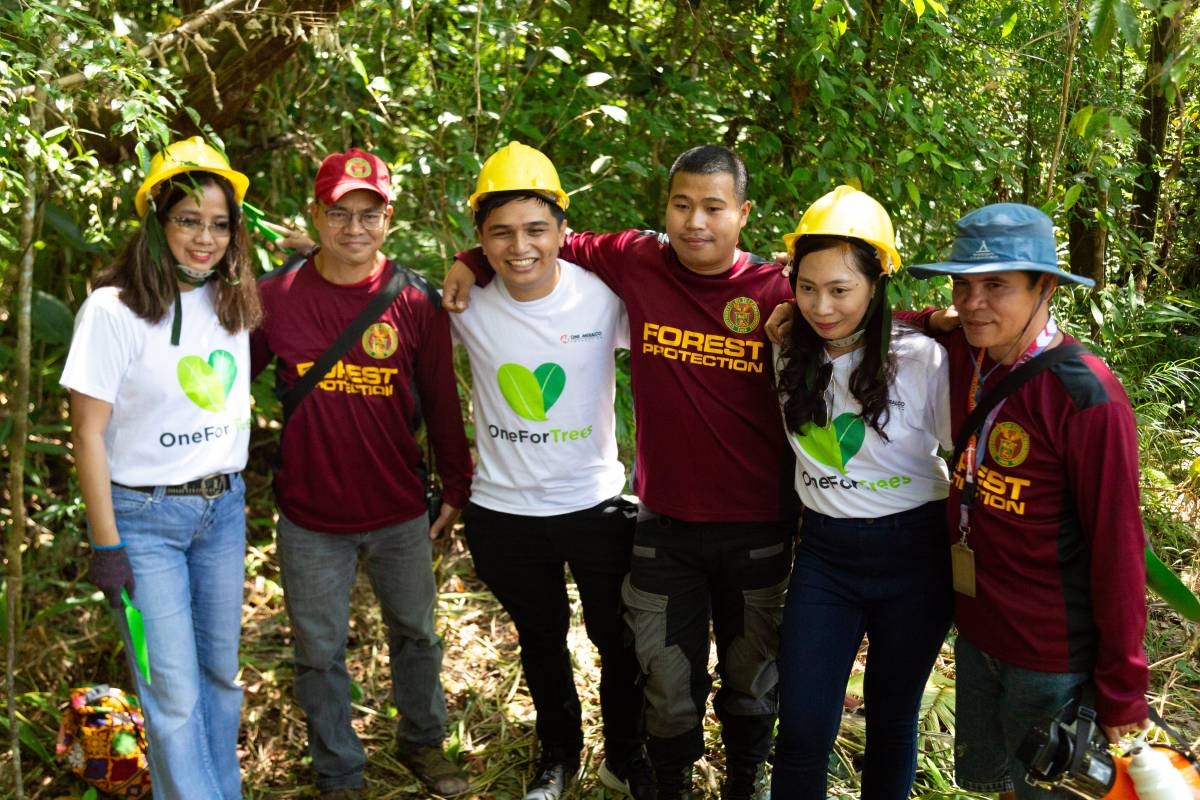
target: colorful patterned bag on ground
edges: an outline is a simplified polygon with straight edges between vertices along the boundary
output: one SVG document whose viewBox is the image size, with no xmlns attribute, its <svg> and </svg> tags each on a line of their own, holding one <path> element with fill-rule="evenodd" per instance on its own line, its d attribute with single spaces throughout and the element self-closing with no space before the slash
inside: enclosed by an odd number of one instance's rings
<svg viewBox="0 0 1200 800">
<path fill-rule="evenodd" d="M 71 689 L 69 703 L 61 723 L 56 746 L 57 755 L 75 775 L 108 795 L 125 798 L 149 797 L 150 793 L 150 778 L 146 757 L 146 743 L 143 718 L 135 698 L 106 685 Z"/>
</svg>

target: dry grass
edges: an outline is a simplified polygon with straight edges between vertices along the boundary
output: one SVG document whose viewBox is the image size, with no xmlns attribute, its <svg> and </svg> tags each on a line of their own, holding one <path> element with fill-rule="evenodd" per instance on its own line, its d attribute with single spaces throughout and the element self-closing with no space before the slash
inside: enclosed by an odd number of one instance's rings
<svg viewBox="0 0 1200 800">
<path fill-rule="evenodd" d="M 474 576 L 464 546 L 458 539 L 438 545 L 436 568 L 441 590 L 439 623 L 445 642 L 444 680 L 452 728 L 446 745 L 468 765 L 476 798 L 521 798 L 536 750 L 533 709 L 522 680 L 514 631 L 496 602 Z M 271 540 L 266 537 L 249 548 L 242 659 L 246 698 L 241 753 L 246 798 L 298 798 L 315 796 L 304 750 L 306 733 L 303 718 L 293 701 L 290 638 Z M 32 565 L 29 584 L 39 587 L 30 602 L 31 618 L 21 649 L 18 679 L 29 734 L 52 753 L 59 709 L 69 687 L 94 682 L 128 683 L 105 607 L 87 583 L 75 583 L 60 564 Z M 376 800 L 429 797 L 422 787 L 392 758 L 395 712 L 390 702 L 388 657 L 382 623 L 368 583 L 362 577 L 355 589 L 348 659 L 357 687 L 355 724 L 370 756 L 366 775 L 370 797 Z M 1194 748 L 1200 743 L 1200 638 L 1172 612 L 1154 606 L 1147 641 L 1153 663 L 1153 690 L 1169 720 L 1180 728 Z M 930 798 L 969 797 L 953 791 L 950 771 L 953 722 L 953 658 L 947 646 L 927 690 L 921 721 L 923 736 L 916 796 Z M 594 777 L 600 758 L 597 658 L 579 623 L 571 631 L 588 746 L 582 780 L 573 797 L 594 800 L 609 796 Z M 832 767 L 831 795 L 843 797 L 857 796 L 856 768 L 863 748 L 861 712 L 848 709 Z M 28 749 L 23 764 L 29 798 L 81 797 L 84 786 Z M 705 797 L 717 798 L 719 766 L 715 719 L 710 715 L 706 729 L 712 763 L 701 763 L 696 784 Z M 11 796 L 7 752 L 0 756 L 0 797 Z"/>
</svg>

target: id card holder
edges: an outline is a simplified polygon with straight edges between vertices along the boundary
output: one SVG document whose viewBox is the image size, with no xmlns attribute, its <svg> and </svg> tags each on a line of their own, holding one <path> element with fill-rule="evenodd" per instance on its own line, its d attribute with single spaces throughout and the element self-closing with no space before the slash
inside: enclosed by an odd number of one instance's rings
<svg viewBox="0 0 1200 800">
<path fill-rule="evenodd" d="M 953 587 L 955 591 L 973 599 L 976 595 L 976 579 L 974 553 L 964 540 L 951 545 L 952 571 Z"/>
</svg>

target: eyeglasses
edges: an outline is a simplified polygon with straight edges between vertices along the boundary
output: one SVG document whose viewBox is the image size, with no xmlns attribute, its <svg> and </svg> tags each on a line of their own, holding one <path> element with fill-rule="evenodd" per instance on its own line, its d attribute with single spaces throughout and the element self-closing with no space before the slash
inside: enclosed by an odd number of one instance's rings
<svg viewBox="0 0 1200 800">
<path fill-rule="evenodd" d="M 357 219 L 361 226 L 368 231 L 378 231 L 382 228 L 386 220 L 386 212 L 378 209 L 372 209 L 356 212 L 341 208 L 324 208 L 324 213 L 327 223 L 331 228 L 338 229 L 348 227 L 353 219 Z"/>
<path fill-rule="evenodd" d="M 815 380 L 810 386 L 810 390 L 815 395 L 812 419 L 812 424 L 819 428 L 825 428 L 829 423 L 829 408 L 832 398 L 826 396 L 831 383 L 833 364 L 827 361 L 818 367 L 815 374 Z"/>
<path fill-rule="evenodd" d="M 197 237 L 203 230 L 208 230 L 214 238 L 225 238 L 231 235 L 232 227 L 230 221 L 205 222 L 197 218 L 192 217 L 172 216 L 167 220 L 189 234 Z"/>
</svg>

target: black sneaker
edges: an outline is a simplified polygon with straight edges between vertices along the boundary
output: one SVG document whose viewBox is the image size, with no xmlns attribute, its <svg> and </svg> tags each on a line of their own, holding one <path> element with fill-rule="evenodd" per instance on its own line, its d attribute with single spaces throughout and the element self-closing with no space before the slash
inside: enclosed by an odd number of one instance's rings
<svg viewBox="0 0 1200 800">
<path fill-rule="evenodd" d="M 625 763 L 615 763 L 611 767 L 607 758 L 602 762 L 598 771 L 599 780 L 605 787 L 622 796 L 633 798 L 633 800 L 657 800 L 657 794 L 652 767 L 644 751 L 640 751 Z"/>
<path fill-rule="evenodd" d="M 558 800 L 566 790 L 576 782 L 579 767 L 577 763 L 568 763 L 542 759 L 538 762 L 537 775 L 524 796 L 524 800 Z"/>
</svg>

